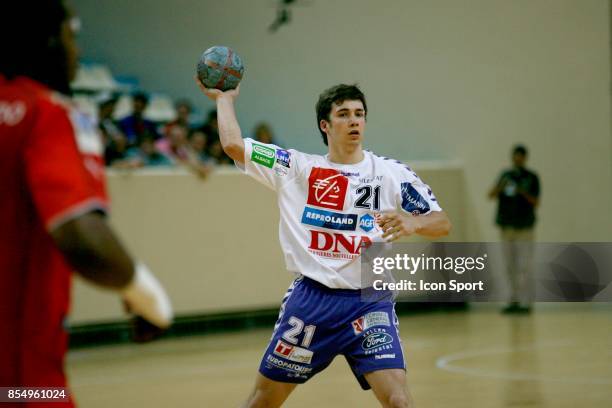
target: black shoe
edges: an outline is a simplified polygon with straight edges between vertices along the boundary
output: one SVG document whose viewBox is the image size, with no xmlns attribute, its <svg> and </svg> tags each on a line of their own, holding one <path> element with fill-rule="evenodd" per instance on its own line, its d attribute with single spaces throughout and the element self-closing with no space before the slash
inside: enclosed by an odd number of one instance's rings
<svg viewBox="0 0 612 408">
<path fill-rule="evenodd" d="M 511 302 L 510 304 L 503 309 L 502 309 L 501 313 L 505 314 L 509 314 L 520 313 L 521 307 L 519 303 L 517 302 Z"/>
<path fill-rule="evenodd" d="M 519 306 L 517 311 L 514 313 L 523 314 L 527 314 L 531 313 L 531 306 Z"/>
</svg>

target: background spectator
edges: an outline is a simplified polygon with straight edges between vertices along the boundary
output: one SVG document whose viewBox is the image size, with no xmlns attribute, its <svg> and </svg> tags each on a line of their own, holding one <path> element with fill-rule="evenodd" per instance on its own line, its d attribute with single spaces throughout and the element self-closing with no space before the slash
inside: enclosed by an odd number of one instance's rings
<svg viewBox="0 0 612 408">
<path fill-rule="evenodd" d="M 157 139 L 159 138 L 155 123 L 144 118 L 144 112 L 148 104 L 148 95 L 142 92 L 138 92 L 132 95 L 132 105 L 133 109 L 132 114 L 124 118 L 119 122 L 119 126 L 126 136 L 128 144 L 128 146 L 138 146 L 142 138 L 146 135 L 150 135 Z"/>
<path fill-rule="evenodd" d="M 190 101 L 186 99 L 180 99 L 175 103 L 175 107 L 177 116 L 174 120 L 167 123 L 164 127 L 164 134 L 167 135 L 170 130 L 173 126 L 182 126 L 189 130 L 191 129 L 191 125 L 190 118 L 192 111 L 192 105 Z"/>
<path fill-rule="evenodd" d="M 105 165 L 110 166 L 117 165 L 117 163 L 124 160 L 128 158 L 128 150 L 127 139 L 124 137 L 119 137 L 111 140 L 105 147 L 104 155 Z"/>
<path fill-rule="evenodd" d="M 204 164 L 212 164 L 216 161 L 208 154 L 208 135 L 201 130 L 197 130 L 192 130 L 189 139 L 190 146 L 196 159 L 200 162 Z"/>
<path fill-rule="evenodd" d="M 155 146 L 159 152 L 176 161 L 184 161 L 189 158 L 188 131 L 188 129 L 180 125 L 176 125 L 169 128 L 168 133 L 165 137 L 156 141 Z"/>
<path fill-rule="evenodd" d="M 138 148 L 130 148 L 128 151 L 128 158 L 132 159 L 137 162 L 141 166 L 171 166 L 175 163 L 168 156 L 158 151 L 155 145 L 155 141 L 153 137 L 147 135 L 143 137 Z"/>
<path fill-rule="evenodd" d="M 254 139 L 262 143 L 269 144 L 277 144 L 277 142 L 274 138 L 271 128 L 266 122 L 261 122 L 256 125 L 254 132 Z"/>
<path fill-rule="evenodd" d="M 233 164 L 233 161 L 226 155 L 221 146 L 219 139 L 219 132 L 217 118 L 217 112 L 215 108 L 209 112 L 207 122 L 202 126 L 202 131 L 208 135 L 208 152 L 209 156 L 215 159 L 216 164 Z"/>
<path fill-rule="evenodd" d="M 501 238 L 504 243 L 504 253 L 506 260 L 508 277 L 511 287 L 510 304 L 502 311 L 506 313 L 528 313 L 530 309 L 533 295 L 531 285 L 533 270 L 533 249 L 535 217 L 535 208 L 539 205 L 540 186 L 539 179 L 536 174 L 525 167 L 527 156 L 527 148 L 521 145 L 516 145 L 512 152 L 512 168 L 503 171 L 494 187 L 489 191 L 489 198 L 498 200 L 496 223 L 501 229 Z"/>
<path fill-rule="evenodd" d="M 113 116 L 116 104 L 118 100 L 118 96 L 109 92 L 105 92 L 97 99 L 98 105 L 98 126 L 103 137 L 104 145 L 107 146 L 114 140 L 126 137 L 115 122 Z"/>
</svg>

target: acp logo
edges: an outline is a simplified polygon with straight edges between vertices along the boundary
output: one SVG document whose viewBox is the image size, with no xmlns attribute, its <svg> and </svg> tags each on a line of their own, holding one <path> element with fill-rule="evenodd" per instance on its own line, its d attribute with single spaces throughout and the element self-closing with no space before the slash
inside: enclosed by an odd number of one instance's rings
<svg viewBox="0 0 612 408">
<path fill-rule="evenodd" d="M 369 214 L 365 214 L 360 218 L 359 222 L 359 226 L 362 230 L 366 232 L 370 232 L 374 227 L 375 229 L 375 219 Z"/>
<path fill-rule="evenodd" d="M 309 190 L 307 203 L 310 205 L 332 209 L 342 211 L 344 206 L 346 193 L 348 186 L 348 179 L 335 169 L 330 169 L 314 167 L 311 171 L 309 178 Z"/>
<path fill-rule="evenodd" d="M 414 215 L 418 215 L 426 213 L 430 211 L 429 204 L 409 182 L 405 182 L 401 184 L 402 208 L 406 211 Z"/>
<path fill-rule="evenodd" d="M 363 340 L 362 344 L 362 348 L 367 351 L 375 348 L 389 344 L 393 342 L 393 337 L 387 333 L 383 332 L 373 333 L 369 335 Z"/>
</svg>

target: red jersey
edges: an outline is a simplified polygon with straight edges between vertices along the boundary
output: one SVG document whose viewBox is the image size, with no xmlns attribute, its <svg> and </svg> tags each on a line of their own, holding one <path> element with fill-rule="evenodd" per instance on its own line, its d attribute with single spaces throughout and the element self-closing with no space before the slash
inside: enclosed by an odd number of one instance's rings
<svg viewBox="0 0 612 408">
<path fill-rule="evenodd" d="M 37 82 L 23 77 L 8 81 L 0 75 L 0 386 L 66 386 L 63 365 L 67 347 L 66 318 L 69 309 L 71 270 L 48 232 L 69 220 L 94 210 L 106 211 L 107 206 L 101 141 L 93 121 L 73 108 L 69 100 Z"/>
</svg>

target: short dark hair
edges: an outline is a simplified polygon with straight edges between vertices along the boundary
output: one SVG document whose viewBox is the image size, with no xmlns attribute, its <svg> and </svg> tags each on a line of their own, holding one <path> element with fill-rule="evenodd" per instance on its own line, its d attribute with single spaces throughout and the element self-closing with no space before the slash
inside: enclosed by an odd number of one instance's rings
<svg viewBox="0 0 612 408">
<path fill-rule="evenodd" d="M 358 100 L 362 102 L 366 116 L 367 114 L 367 106 L 365 96 L 355 83 L 352 85 L 340 84 L 327 89 L 320 94 L 319 99 L 316 104 L 317 126 L 322 136 L 324 144 L 328 146 L 327 134 L 321 129 L 320 124 L 321 120 L 329 121 L 333 103 L 340 104 L 347 100 Z"/>
<path fill-rule="evenodd" d="M 3 40 L 2 57 L 0 61 L 0 72 L 9 79 L 19 76 L 25 76 L 42 83 L 59 92 L 70 94 L 69 77 L 67 55 L 61 40 L 61 26 L 70 16 L 63 0 L 54 0 L 30 1 L 24 0 L 6 2 L 2 7 L 3 21 L 0 25 L 0 36 Z"/>
<path fill-rule="evenodd" d="M 139 101 L 143 102 L 144 105 L 147 105 L 149 102 L 149 98 L 148 94 L 142 91 L 137 91 L 132 94 L 132 97 L 133 101 Z"/>
<path fill-rule="evenodd" d="M 519 144 L 519 145 L 514 146 L 513 151 L 513 155 L 516 154 L 520 154 L 526 157 L 528 152 L 527 149 L 524 145 Z"/>
</svg>

